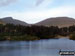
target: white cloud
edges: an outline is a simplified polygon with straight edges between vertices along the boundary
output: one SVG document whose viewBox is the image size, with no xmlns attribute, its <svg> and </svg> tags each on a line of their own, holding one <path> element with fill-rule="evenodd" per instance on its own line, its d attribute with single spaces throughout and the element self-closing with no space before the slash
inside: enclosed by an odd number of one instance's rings
<svg viewBox="0 0 75 56">
<path fill-rule="evenodd" d="M 70 6 L 72 7 L 65 6 L 62 6 L 60 7 L 46 10 L 39 11 L 41 10 L 37 11 L 33 11 L 21 12 L 13 12 L 9 11 L 11 12 L 8 11 L 1 14 L 1 16 L 4 16 L 2 17 L 7 16 L 11 16 L 15 18 L 16 19 L 17 19 L 30 23 L 35 23 L 50 17 L 53 17 L 66 16 L 75 18 L 75 7 Z"/>
</svg>

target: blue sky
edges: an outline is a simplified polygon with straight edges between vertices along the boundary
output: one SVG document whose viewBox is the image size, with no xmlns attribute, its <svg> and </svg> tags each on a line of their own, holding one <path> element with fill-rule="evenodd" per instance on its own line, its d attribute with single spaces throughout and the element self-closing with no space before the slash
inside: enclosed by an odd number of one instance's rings
<svg viewBox="0 0 75 56">
<path fill-rule="evenodd" d="M 24 21 L 28 23 L 32 23 L 30 24 L 36 23 L 50 17 L 60 17 L 65 16 L 75 18 L 75 0 L 1 0 L 0 3 L 0 18 L 6 17 L 10 17 L 9 16 L 19 20 Z"/>
</svg>

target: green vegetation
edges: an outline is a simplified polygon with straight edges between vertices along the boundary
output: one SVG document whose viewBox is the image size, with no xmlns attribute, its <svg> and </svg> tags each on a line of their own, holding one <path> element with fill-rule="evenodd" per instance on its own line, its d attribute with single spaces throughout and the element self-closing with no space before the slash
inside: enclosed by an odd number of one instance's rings
<svg viewBox="0 0 75 56">
<path fill-rule="evenodd" d="M 14 41 L 12 40 L 23 41 L 28 41 L 35 40 L 39 40 L 39 38 L 35 36 L 25 35 L 23 36 L 11 36 L 6 40 L 10 40 Z M 7 35 L 7 37 L 8 37 L 8 36 Z"/>
<path fill-rule="evenodd" d="M 0 36 L 0 41 L 3 41 L 7 39 L 3 36 Z"/>
<path fill-rule="evenodd" d="M 48 27 L 44 26 L 34 26 L 36 25 L 28 26 L 17 25 L 9 24 L 5 24 L 7 25 L 0 24 L 0 41 L 7 40 L 15 40 L 19 41 L 20 40 L 27 41 L 34 40 L 45 39 L 49 39 L 56 38 L 56 36 L 70 36 L 68 35 L 73 34 L 71 37 L 70 39 L 71 39 L 75 40 L 74 35 L 73 37 L 74 34 L 72 33 L 75 32 L 75 26 L 74 25 L 69 27 L 58 28 L 57 26 L 52 26 Z"/>
<path fill-rule="evenodd" d="M 71 34 L 70 37 L 71 40 L 75 40 L 75 34 Z"/>
</svg>

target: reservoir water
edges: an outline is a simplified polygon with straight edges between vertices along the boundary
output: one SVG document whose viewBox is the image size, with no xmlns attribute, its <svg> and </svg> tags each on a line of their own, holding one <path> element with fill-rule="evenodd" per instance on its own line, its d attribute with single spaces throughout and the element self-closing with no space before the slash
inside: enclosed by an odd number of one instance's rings
<svg viewBox="0 0 75 56">
<path fill-rule="evenodd" d="M 30 41 L 1 41 L 0 44 L 0 56 L 59 56 L 59 52 L 60 48 L 62 50 L 70 50 L 74 51 L 75 49 L 75 41 L 67 39 L 68 38 L 62 38 L 60 39 L 54 39 L 44 40 Z"/>
</svg>

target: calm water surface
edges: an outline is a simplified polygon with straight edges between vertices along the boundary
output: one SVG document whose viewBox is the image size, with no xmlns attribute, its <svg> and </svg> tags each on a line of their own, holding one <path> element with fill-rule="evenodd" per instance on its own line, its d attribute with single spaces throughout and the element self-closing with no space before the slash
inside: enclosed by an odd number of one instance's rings
<svg viewBox="0 0 75 56">
<path fill-rule="evenodd" d="M 59 52 L 60 48 L 62 50 L 75 50 L 75 41 L 63 38 L 59 39 L 56 39 L 46 40 L 32 41 L 27 42 L 25 41 L 13 41 L 15 42 L 11 41 L 1 41 L 0 44 L 0 56 L 59 56 Z"/>
</svg>

